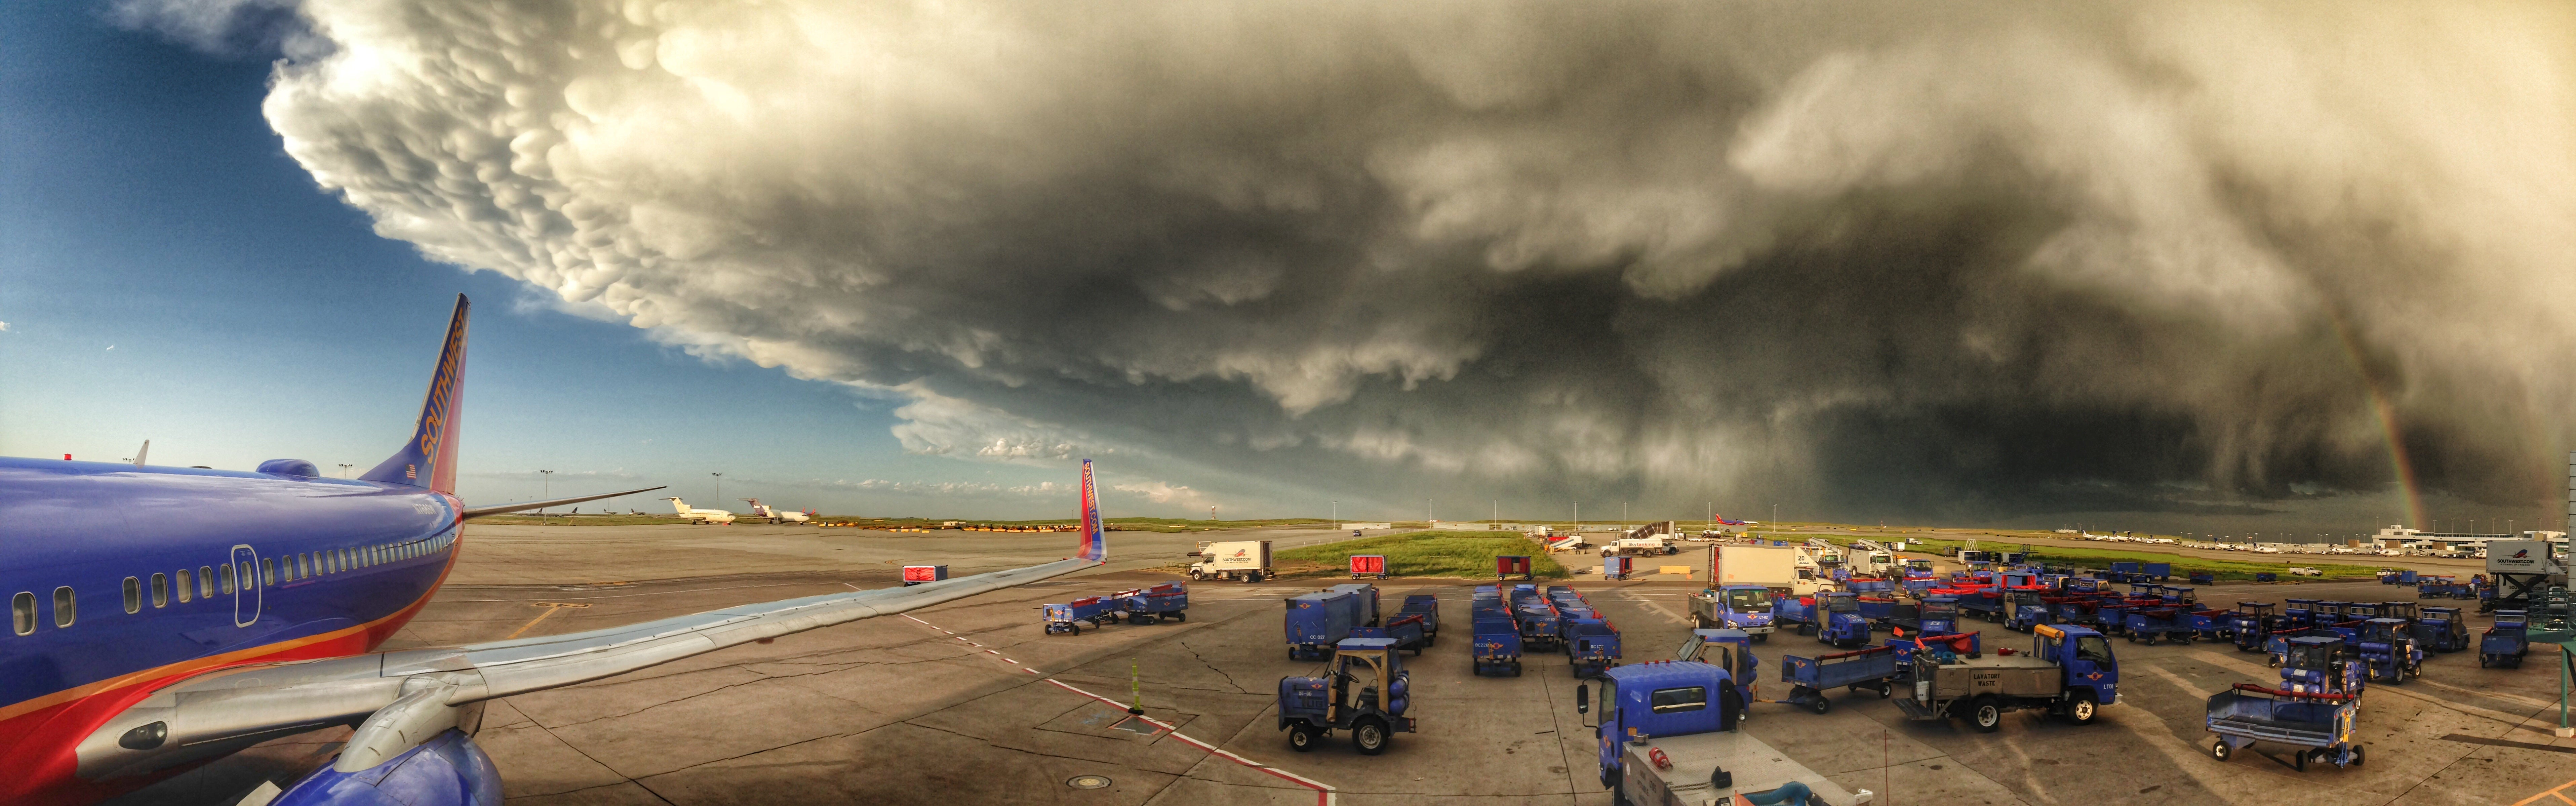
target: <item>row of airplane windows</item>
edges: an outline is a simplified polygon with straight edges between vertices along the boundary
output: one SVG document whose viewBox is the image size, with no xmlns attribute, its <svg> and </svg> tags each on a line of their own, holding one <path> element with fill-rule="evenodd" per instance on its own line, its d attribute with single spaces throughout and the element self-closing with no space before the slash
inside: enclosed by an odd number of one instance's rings
<svg viewBox="0 0 2576 806">
<path fill-rule="evenodd" d="M 168 606 L 174 592 L 178 603 L 235 594 L 238 583 L 267 586 L 435 554 L 452 544 L 452 536 L 442 536 L 425 541 L 352 547 L 286 556 L 282 569 L 275 558 L 261 559 L 255 576 L 250 561 L 214 566 L 202 566 L 194 571 L 177 569 L 175 587 L 168 574 L 154 572 L 150 580 L 150 605 L 156 609 Z M 37 595 L 22 591 L 11 598 L 12 631 L 18 636 L 30 635 L 39 627 Z M 56 628 L 69 628 L 77 619 L 77 602 L 73 586 L 60 586 L 52 591 L 52 621 Z M 144 587 L 141 578 L 129 576 L 123 580 L 123 606 L 128 615 L 142 611 Z"/>
</svg>

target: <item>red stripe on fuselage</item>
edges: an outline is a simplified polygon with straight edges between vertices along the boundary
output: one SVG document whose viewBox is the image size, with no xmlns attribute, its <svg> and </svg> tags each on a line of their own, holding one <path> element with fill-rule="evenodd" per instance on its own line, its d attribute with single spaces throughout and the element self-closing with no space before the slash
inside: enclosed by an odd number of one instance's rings
<svg viewBox="0 0 2576 806">
<path fill-rule="evenodd" d="M 420 598 L 382 619 L 332 632 L 282 641 L 139 671 L 0 708 L 0 772 L 0 805 L 82 806 L 122 794 L 194 767 L 189 765 L 146 776 L 95 783 L 77 778 L 77 744 L 109 720 L 160 689 L 203 674 L 255 664 L 345 657 L 370 653 L 397 632 L 429 602 L 452 571 L 461 552 L 461 527 L 436 580 Z M 449 502 L 460 512 L 463 506 L 451 497 Z"/>
</svg>

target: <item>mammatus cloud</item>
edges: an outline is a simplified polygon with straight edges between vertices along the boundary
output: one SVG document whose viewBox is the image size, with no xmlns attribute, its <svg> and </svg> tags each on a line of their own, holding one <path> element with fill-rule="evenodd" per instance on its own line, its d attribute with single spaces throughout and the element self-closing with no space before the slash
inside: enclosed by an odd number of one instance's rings
<svg viewBox="0 0 2576 806">
<path fill-rule="evenodd" d="M 2545 501 L 2575 396 L 2559 371 L 2576 340 L 2559 308 L 2576 290 L 2576 18 L 2544 4 L 1995 6 L 1146 3 L 1109 16 L 1081 6 L 817 2 L 505 5 L 311 0 L 299 10 L 320 48 L 280 64 L 265 113 L 315 180 L 436 260 L 501 272 L 698 349 L 906 400 L 897 434 L 910 451 L 1034 463 L 1117 449 L 1146 470 L 1217 495 L 1264 496 L 1258 477 L 1352 498 L 1623 498 L 1662 507 L 1788 499 L 1854 515 L 2161 508 L 2189 500 L 2384 491 L 2396 432 L 2428 485 L 2485 501 Z"/>
</svg>

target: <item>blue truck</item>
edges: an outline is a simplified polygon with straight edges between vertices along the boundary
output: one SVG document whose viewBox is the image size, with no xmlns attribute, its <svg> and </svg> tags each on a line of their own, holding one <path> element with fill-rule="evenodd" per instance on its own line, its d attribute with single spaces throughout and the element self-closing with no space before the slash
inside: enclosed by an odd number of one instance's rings
<svg viewBox="0 0 2576 806">
<path fill-rule="evenodd" d="M 1350 732 L 1354 747 L 1365 756 L 1382 754 L 1396 733 L 1415 731 L 1415 718 L 1409 715 L 1409 673 L 1402 669 L 1393 639 L 1372 637 L 1342 639 L 1332 647 L 1330 674 L 1322 677 L 1282 677 L 1278 685 L 1277 729 L 1287 731 L 1291 749 L 1307 752 L 1337 729 Z"/>
<path fill-rule="evenodd" d="M 1766 641 L 1775 630 L 1774 597 L 1770 588 L 1756 585 L 1729 585 L 1713 590 L 1704 590 L 1692 595 L 1690 602 L 1693 624 L 1696 629 L 1722 628 L 1740 630 L 1756 641 Z"/>
<path fill-rule="evenodd" d="M 1167 582 L 1145 588 L 1122 591 L 1113 596 L 1121 616 L 1130 624 L 1151 624 L 1166 619 L 1178 622 L 1187 620 L 1188 596 L 1186 586 L 1177 583 Z"/>
<path fill-rule="evenodd" d="M 2031 653 L 1969 657 L 1950 652 L 1914 652 L 1911 696 L 1896 697 L 1895 703 L 1910 720 L 1966 719 L 1980 733 L 1999 729 L 2003 713 L 2024 709 L 2044 709 L 2079 725 L 2093 722 L 2100 708 L 2118 703 L 2119 664 L 2106 637 L 2091 629 L 2067 625 L 2040 625 L 2034 629 L 2034 645 Z"/>
<path fill-rule="evenodd" d="M 1478 586 L 1471 600 L 1471 653 L 1472 671 L 1479 675 L 1509 671 L 1515 678 L 1521 674 L 1524 648 L 1519 625 L 1510 606 L 1497 586 Z"/>
<path fill-rule="evenodd" d="M 2507 609 L 2495 611 L 2495 622 L 2481 634 L 2479 648 L 2481 669 L 2496 666 L 2518 668 L 2529 651 L 2527 610 Z"/>
<path fill-rule="evenodd" d="M 1596 733 L 1598 780 L 1612 791 L 1612 803 L 1657 806 L 1738 802 L 1737 796 L 1766 794 L 1794 781 L 1808 788 L 1810 806 L 1856 806 L 1876 799 L 1868 790 L 1850 791 L 1739 728 L 1746 702 L 1732 670 L 1705 662 L 1679 661 L 1625 666 L 1606 671 L 1600 680 L 1597 699 L 1590 683 L 1576 686 L 1576 707 Z"/>
<path fill-rule="evenodd" d="M 1596 618 L 1578 618 L 1567 620 L 1564 649 L 1568 656 L 1573 676 L 1581 678 L 1597 675 L 1618 665 L 1623 655 L 1620 631 L 1607 620 Z"/>
<path fill-rule="evenodd" d="M 1398 618 L 1409 616 L 1419 617 L 1423 623 L 1423 628 L 1426 634 L 1425 641 L 1426 646 L 1434 645 L 1440 628 L 1439 601 L 1435 595 L 1427 594 L 1407 595 L 1398 613 Z"/>
<path fill-rule="evenodd" d="M 1869 643 L 1873 631 L 1871 621 L 1861 613 L 1858 597 L 1851 593 L 1827 593 L 1819 596 L 1819 605 L 1823 611 L 1819 637 L 1822 642 L 1835 647 L 1848 649 L 1861 647 Z"/>
<path fill-rule="evenodd" d="M 2424 652 L 2415 639 L 2406 620 L 2381 617 L 2368 619 L 2363 625 L 2358 645 L 2358 655 L 2371 681 L 2401 684 L 2407 679 L 2420 676 Z"/>
<path fill-rule="evenodd" d="M 2207 729 L 2216 736 L 2209 749 L 2214 759 L 2224 762 L 2238 750 L 2259 741 L 2299 746 L 2293 767 L 2302 771 L 2312 762 L 2351 766 L 2363 764 L 2365 752 L 2353 735 L 2362 683 L 2359 662 L 2342 659 L 2341 639 L 2322 636 L 2302 636 L 2289 639 L 2279 687 L 2240 683 L 2208 699 L 2205 713 Z"/>
<path fill-rule="evenodd" d="M 1701 628 L 1693 630 L 1673 659 L 1677 661 L 1706 663 L 1728 670 L 1742 702 L 1757 701 L 1759 659 L 1751 651 L 1752 636 L 1743 630 L 1724 628 Z"/>
<path fill-rule="evenodd" d="M 2437 652 L 2455 652 L 2463 650 L 2470 646 L 2465 618 L 2458 607 L 2421 607 L 2421 612 L 2412 627 L 2414 634 L 2426 649 Z"/>
<path fill-rule="evenodd" d="M 1352 628 L 1369 626 L 1361 616 L 1363 601 L 1350 590 L 1329 589 L 1296 595 L 1287 599 L 1284 623 L 1289 659 L 1294 660 L 1312 660 L 1327 657 L 1340 642 L 1350 636 Z"/>
</svg>

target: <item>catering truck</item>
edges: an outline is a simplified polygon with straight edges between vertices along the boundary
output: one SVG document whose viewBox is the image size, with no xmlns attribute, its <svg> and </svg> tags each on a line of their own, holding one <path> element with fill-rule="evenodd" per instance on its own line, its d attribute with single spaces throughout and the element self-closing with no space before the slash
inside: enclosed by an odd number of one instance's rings
<svg viewBox="0 0 2576 806">
<path fill-rule="evenodd" d="M 1189 567 L 1188 572 L 1193 580 L 1213 579 L 1258 582 L 1271 575 L 1272 559 L 1271 540 L 1254 541 L 1200 542 L 1191 556 L 1200 558 Z"/>
<path fill-rule="evenodd" d="M 1794 781 L 1810 789 L 1806 803 L 1816 806 L 1852 806 L 1874 802 L 1870 790 L 1850 791 L 1738 728 L 1746 704 L 1732 672 L 1721 666 L 1691 660 L 1620 666 L 1603 672 L 1596 701 L 1588 683 L 1576 687 L 1577 712 L 1596 714 L 1597 775 L 1619 806 L 1700 806 L 1737 803 L 1736 796 L 1768 793 Z"/>
<path fill-rule="evenodd" d="M 2000 727 L 2003 712 L 2039 708 L 2078 724 L 2092 723 L 2100 707 L 2117 704 L 2118 663 L 2107 640 L 2099 632 L 2079 626 L 2042 624 L 2034 628 L 2034 649 L 2026 654 L 1984 653 L 1963 656 L 1938 644 L 1913 652 L 1913 692 L 1894 701 L 1910 720 L 1966 718 L 1978 732 L 1993 732 Z"/>
</svg>

